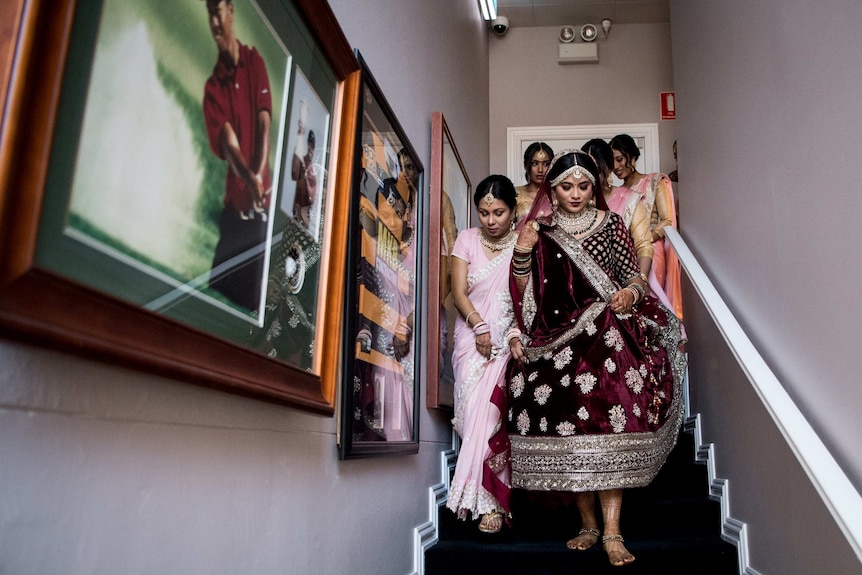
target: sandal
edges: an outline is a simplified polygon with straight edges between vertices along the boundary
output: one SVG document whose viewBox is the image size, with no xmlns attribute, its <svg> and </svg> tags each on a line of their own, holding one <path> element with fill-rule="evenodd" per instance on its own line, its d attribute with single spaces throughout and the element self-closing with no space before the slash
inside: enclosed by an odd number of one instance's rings
<svg viewBox="0 0 862 575">
<path fill-rule="evenodd" d="M 480 532 L 492 534 L 499 533 L 502 528 L 504 515 L 501 511 L 493 511 L 483 515 L 478 527 Z"/>
<path fill-rule="evenodd" d="M 603 546 L 608 556 L 611 565 L 616 566 L 623 566 L 633 562 L 636 558 L 623 545 L 624 539 L 620 533 L 608 534 L 602 538 Z"/>
<path fill-rule="evenodd" d="M 579 531 L 577 536 L 566 543 L 567 548 L 569 549 L 582 551 L 588 549 L 597 543 L 600 536 L 600 530 L 593 528 L 581 528 Z M 583 542 L 589 543 L 585 546 L 581 546 Z"/>
</svg>

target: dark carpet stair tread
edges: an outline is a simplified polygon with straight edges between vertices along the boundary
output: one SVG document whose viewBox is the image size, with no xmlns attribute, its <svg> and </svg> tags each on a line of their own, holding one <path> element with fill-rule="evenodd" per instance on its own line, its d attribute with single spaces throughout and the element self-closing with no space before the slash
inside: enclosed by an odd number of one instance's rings
<svg viewBox="0 0 862 575">
<path fill-rule="evenodd" d="M 692 435 L 681 433 L 677 444 L 660 473 L 649 487 L 625 490 L 622 527 L 628 549 L 637 557 L 637 561 L 621 570 L 610 566 L 600 543 L 584 553 L 565 548 L 566 539 L 576 536 L 579 526 L 578 514 L 571 494 L 512 492 L 513 521 L 498 534 L 492 535 L 478 532 L 477 521 L 459 521 L 449 509 L 441 508 L 438 521 L 439 542 L 425 552 L 425 575 L 493 574 L 548 575 L 599 575 L 604 573 L 680 575 L 734 575 L 738 572 L 736 547 L 720 539 L 720 504 L 708 498 L 708 480 L 706 467 L 693 461 L 694 448 Z"/>
</svg>

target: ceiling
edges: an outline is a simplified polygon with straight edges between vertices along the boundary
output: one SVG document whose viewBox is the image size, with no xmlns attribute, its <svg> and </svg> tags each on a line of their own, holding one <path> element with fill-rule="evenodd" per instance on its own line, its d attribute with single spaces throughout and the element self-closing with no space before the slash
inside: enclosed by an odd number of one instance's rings
<svg viewBox="0 0 862 575">
<path fill-rule="evenodd" d="M 615 23 L 658 23 L 670 21 L 669 0 L 497 0 L 498 14 L 508 18 L 510 27 L 577 25 L 585 23 L 599 24 L 602 19 L 609 18 Z"/>
</svg>

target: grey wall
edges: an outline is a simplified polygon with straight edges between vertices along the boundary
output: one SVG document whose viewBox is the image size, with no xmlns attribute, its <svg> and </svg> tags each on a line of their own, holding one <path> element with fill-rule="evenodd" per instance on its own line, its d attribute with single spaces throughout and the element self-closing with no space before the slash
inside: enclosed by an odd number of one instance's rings
<svg viewBox="0 0 862 575">
<path fill-rule="evenodd" d="M 678 110 L 677 131 L 684 225 L 683 236 L 764 357 L 859 490 L 862 486 L 862 452 L 859 448 L 862 389 L 859 372 L 862 268 L 858 253 L 862 232 L 858 221 L 862 202 L 854 176 L 862 140 L 862 77 L 858 72 L 862 42 L 857 29 L 862 17 L 862 4 L 854 0 L 831 0 L 815 3 L 798 0 L 726 0 L 719 2 L 671 0 L 674 74 Z M 709 334 L 689 330 L 704 339 L 691 341 L 690 356 L 698 375 L 691 383 L 714 391 L 694 395 L 697 409 L 711 415 L 704 439 L 724 443 L 717 474 L 745 487 L 733 489 L 734 513 L 751 522 L 753 565 L 769 573 L 838 572 L 827 569 L 796 569 L 787 557 L 826 553 L 819 545 L 836 545 L 832 537 L 810 527 L 804 516 L 793 515 L 781 529 L 775 516 L 757 515 L 756 509 L 785 510 L 811 494 L 787 489 L 780 476 L 771 479 L 763 465 L 744 465 L 746 454 L 761 451 L 771 425 L 755 398 L 723 397 L 721 389 L 733 395 L 739 375 L 729 361 L 713 361 Z M 818 533 L 805 543 L 804 531 Z"/>
<path fill-rule="evenodd" d="M 506 173 L 507 127 L 645 123 L 659 123 L 661 170 L 667 173 L 675 169 L 672 148 L 675 127 L 673 121 L 661 121 L 659 93 L 674 90 L 669 24 L 613 25 L 608 39 L 598 40 L 599 64 L 558 65 L 558 27 L 513 28 L 503 37 L 492 36 L 489 41 L 490 87 L 490 138 L 491 172 Z"/>
<path fill-rule="evenodd" d="M 412 571 L 413 527 L 428 521 L 428 488 L 440 481 L 439 454 L 451 445 L 446 417 L 424 410 L 425 381 L 416 397 L 421 401 L 421 452 L 414 456 L 343 462 L 337 461 L 335 420 L 69 356 L 0 339 L 0 572 L 17 574 L 286 573 L 358 573 L 403 574 Z M 338 0 L 331 4 L 352 45 L 363 53 L 427 169 L 430 159 L 430 120 L 432 111 L 444 111 L 472 179 L 481 179 L 488 164 L 487 31 L 472 0 L 427 3 Z"/>
</svg>

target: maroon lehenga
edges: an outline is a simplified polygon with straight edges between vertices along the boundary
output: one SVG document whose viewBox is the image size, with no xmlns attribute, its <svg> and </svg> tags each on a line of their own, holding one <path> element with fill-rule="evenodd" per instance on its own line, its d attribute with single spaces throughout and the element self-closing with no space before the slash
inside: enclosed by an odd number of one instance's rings
<svg viewBox="0 0 862 575">
<path fill-rule="evenodd" d="M 513 302 L 525 334 L 527 362 L 520 365 L 512 359 L 508 367 L 508 439 L 511 445 L 512 487 L 531 490 L 586 491 L 644 486 L 654 478 L 676 441 L 683 415 L 682 390 L 685 360 L 680 350 L 680 321 L 652 296 L 647 296 L 630 314 L 616 314 L 608 307 L 612 295 L 640 272 L 629 233 L 619 215 L 607 211 L 600 225 L 584 238 L 575 239 L 554 223 L 553 216 L 540 218 L 539 240 L 532 252 L 532 273 L 522 297 L 512 284 Z"/>
</svg>

